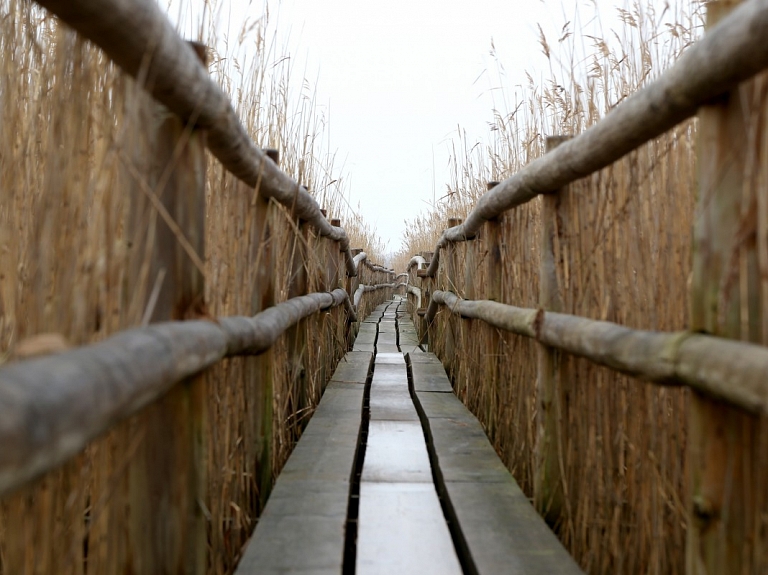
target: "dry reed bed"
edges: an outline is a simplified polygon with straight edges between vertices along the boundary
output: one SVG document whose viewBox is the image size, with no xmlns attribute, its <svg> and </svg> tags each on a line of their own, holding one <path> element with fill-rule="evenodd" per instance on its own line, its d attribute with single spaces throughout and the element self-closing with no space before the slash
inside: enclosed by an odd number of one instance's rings
<svg viewBox="0 0 768 575">
<path fill-rule="evenodd" d="M 146 311 L 143 305 L 157 278 L 131 275 L 131 270 L 142 269 L 143 254 L 136 253 L 126 232 L 131 204 L 140 192 L 156 183 L 157 167 L 152 166 L 150 132 L 157 119 L 155 107 L 137 84 L 116 71 L 101 53 L 26 1 L 0 1 L 0 178 L 0 352 L 4 361 L 98 341 L 121 329 L 142 324 Z M 344 351 L 346 323 L 343 308 L 311 317 L 289 332 L 264 356 L 228 359 L 202 375 L 206 416 L 204 439 L 207 488 L 201 506 L 207 525 L 207 540 L 202 546 L 210 573 L 231 573 L 271 485 L 316 403 L 333 366 Z M 125 522 L 130 513 L 132 464 L 156 441 L 143 413 L 130 418 L 65 465 L 0 502 L 0 573 L 85 573 L 114 572 L 129 561 L 141 572 L 140 559 L 129 558 L 131 536 Z M 285 208 L 273 203 L 264 209 L 265 222 L 254 221 L 255 192 L 224 172 L 218 162 L 208 161 L 205 273 L 206 297 L 189 314 L 204 317 L 253 313 L 265 305 L 289 299 L 303 273 L 305 291 L 327 290 L 344 284 L 338 245 L 297 227 Z M 234 104 L 255 140 L 281 148 L 284 170 L 310 188 L 327 190 L 321 199 L 333 215 L 348 213 L 340 189 L 331 186 L 333 166 L 313 145 L 322 122 L 304 99 L 295 110 L 289 109 L 290 68 L 270 66 L 268 41 L 256 31 L 264 59 L 252 65 Z M 345 222 L 352 244 L 363 248 L 376 260 L 380 257 L 371 230 L 355 220 Z M 236 63 L 217 57 L 211 71 L 223 84 Z M 164 454 L 159 472 L 172 474 L 181 454 Z M 368 307 L 388 294 L 382 289 L 363 301 Z M 173 505 L 155 512 L 174 522 Z M 153 213 L 145 230 L 150 238 L 158 219 Z"/>
<path fill-rule="evenodd" d="M 561 422 L 564 440 L 561 465 L 566 489 L 565 506 L 555 525 L 560 538 L 589 573 L 684 573 L 689 480 L 685 462 L 688 393 L 684 390 L 661 388 L 638 381 L 574 357 L 564 357 L 563 382 L 568 390 Z M 695 163 L 696 121 L 683 124 L 607 168 L 577 182 L 560 194 L 554 246 L 558 285 L 563 298 L 562 312 L 619 323 L 636 329 L 683 330 L 688 327 L 689 284 L 696 174 Z M 618 53 L 597 37 L 584 74 L 570 68 L 541 87 L 531 84 L 519 100 L 494 113 L 494 139 L 479 147 L 459 138 L 449 195 L 430 213 L 414 220 L 395 269 L 403 270 L 412 254 L 431 250 L 451 217 L 464 217 L 484 190 L 485 182 L 504 178 L 543 153 L 543 135 L 576 134 L 597 122 L 605 109 L 651 79 L 692 41 L 699 12 L 684 2 L 673 6 L 678 21 L 663 32 L 650 5 L 637 3 L 624 16 L 625 29 L 613 33 L 622 40 Z M 484 424 L 491 440 L 525 492 L 532 498 L 537 438 L 537 344 L 532 340 L 499 331 L 477 320 L 461 319 L 441 309 L 430 342 L 447 366 L 460 396 Z M 505 214 L 500 225 L 500 265 L 490 268 L 489 224 L 484 225 L 478 238 L 443 251 L 437 280 L 412 279 L 414 284 L 449 290 L 469 299 L 491 299 L 521 307 L 538 307 L 542 197 Z M 546 54 L 557 51 L 541 39 Z"/>
</svg>

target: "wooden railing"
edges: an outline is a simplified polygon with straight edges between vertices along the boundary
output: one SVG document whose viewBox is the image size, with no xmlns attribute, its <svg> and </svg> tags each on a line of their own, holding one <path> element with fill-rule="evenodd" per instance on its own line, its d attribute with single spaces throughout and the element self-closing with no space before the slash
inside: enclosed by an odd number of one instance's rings
<svg viewBox="0 0 768 575">
<path fill-rule="evenodd" d="M 0 367 L 0 494 L 6 502 L 18 497 L 36 506 L 49 495 L 88 503 L 88 509 L 71 509 L 72 524 L 56 519 L 72 540 L 62 540 L 39 519 L 33 529 L 45 532 L 38 546 L 29 547 L 26 528 L 12 521 L 35 521 L 35 512 L 0 511 L 0 573 L 38 572 L 41 564 L 56 564 L 58 572 L 78 572 L 86 562 L 94 572 L 204 573 L 211 562 L 207 542 L 228 537 L 211 532 L 233 526 L 211 524 L 208 449 L 205 381 L 197 375 L 226 358 L 264 354 L 281 338 L 289 350 L 288 360 L 298 389 L 289 417 L 301 420 L 315 406 L 317 389 L 307 388 L 310 379 L 322 379 L 319 392 L 349 343 L 351 323 L 392 294 L 393 271 L 370 262 L 362 250 L 352 250 L 338 219 L 329 221 L 308 191 L 279 169 L 277 151 L 259 149 L 251 140 L 224 93 L 208 78 L 203 47 L 182 41 L 154 0 L 38 2 L 97 45 L 156 99 L 138 104 L 158 107 L 149 116 L 164 118 L 151 138 L 155 145 L 150 151 L 162 172 L 162 195 L 145 185 L 130 199 L 129 237 L 139 238 L 132 250 L 148 256 L 126 273 L 128 290 L 140 290 L 145 325 L 117 333 L 102 341 L 46 357 L 8 363 Z M 251 258 L 242 265 L 257 265 L 250 308 L 237 317 L 209 318 L 205 304 L 205 148 L 255 194 L 247 237 Z M 256 486 L 255 510 L 267 496 L 274 473 L 271 451 L 275 360 L 269 355 L 247 366 L 245 388 L 258 393 L 246 396 L 244 426 L 257 428 L 264 444 L 245 447 L 254 457 L 246 466 L 261 475 L 242 480 Z M 70 486 L 41 487 L 33 481 L 72 459 L 99 438 L 101 454 L 111 453 L 120 472 L 102 482 L 84 465 L 76 498 Z M 278 253 L 270 241 L 277 231 L 269 204 L 281 204 L 293 248 L 286 263 L 291 277 L 284 302 L 275 294 L 274 265 Z M 103 557 L 86 533 L 107 516 L 125 515 L 125 522 L 109 535 L 123 550 Z M 111 505 L 115 480 L 127 483 L 126 505 L 121 502 L 97 518 L 94 505 Z M 216 549 L 230 568 L 240 550 L 234 538 L 230 549 Z M 146 225 L 157 213 L 160 219 L 154 242 L 147 238 Z M 307 318 L 313 319 L 323 346 L 310 340 Z M 315 346 L 320 366 L 307 364 L 308 345 Z M 138 285 L 142 275 L 157 279 L 151 291 Z M 260 421 L 247 420 L 256 404 Z M 85 535 L 79 533 L 84 514 L 88 525 Z M 55 545 L 64 550 L 65 559 L 50 550 Z"/>
<path fill-rule="evenodd" d="M 420 253 L 409 262 L 405 284 L 421 334 L 442 358 L 461 394 L 483 396 L 474 407 L 484 411 L 486 428 L 493 438 L 499 431 L 498 413 L 512 409 L 524 419 L 534 418 L 532 494 L 540 511 L 562 534 L 592 528 L 572 523 L 577 507 L 590 504 L 569 492 L 570 481 L 563 476 L 565 463 L 584 456 L 577 451 L 565 452 L 574 419 L 587 425 L 599 412 L 570 413 L 576 392 L 566 353 L 647 381 L 691 389 L 688 412 L 678 412 L 674 402 L 665 403 L 665 417 L 688 422 L 686 463 L 689 485 L 670 497 L 686 506 L 685 516 L 674 525 L 675 541 L 686 540 L 686 554 L 655 565 L 667 573 L 685 564 L 687 573 L 756 573 L 768 570 L 768 548 L 763 519 L 768 511 L 763 478 L 767 472 L 768 336 L 763 327 L 768 309 L 764 286 L 766 240 L 761 230 L 751 241 L 749 217 L 764 219 L 767 202 L 765 142 L 766 74 L 753 78 L 768 67 L 768 1 L 709 3 L 709 31 L 656 81 L 626 99 L 595 125 L 577 136 L 549 138 L 547 153 L 504 181 L 491 183 L 465 220 L 451 219 L 432 253 Z M 616 323 L 564 313 L 563 296 L 573 268 L 584 263 L 563 256 L 563 197 L 572 205 L 589 199 L 575 196 L 570 184 L 606 167 L 697 113 L 699 138 L 698 195 L 693 225 L 693 259 L 688 330 L 668 333 L 633 329 Z M 499 385 L 514 385 L 498 363 L 514 346 L 502 331 L 539 341 L 538 358 L 512 357 L 511 361 L 532 363 L 536 378 L 534 411 L 501 404 Z M 505 246 L 524 239 L 538 254 L 538 307 L 515 307 L 502 289 Z M 617 502 L 613 520 L 586 516 L 582 521 L 611 521 L 615 529 L 601 528 L 606 544 L 592 540 L 592 548 L 637 546 L 638 539 L 614 540 L 619 530 L 641 532 L 643 525 L 620 526 L 621 521 L 640 521 Z M 535 217 L 541 232 L 506 225 L 505 213 L 542 195 Z M 611 561 L 594 550 L 581 556 L 583 565 L 602 572 Z M 677 553 L 662 536 L 639 553 L 657 556 Z M 482 337 L 486 351 L 482 360 L 466 356 L 466 344 Z M 599 428 L 589 436 L 600 441 L 624 434 L 620 429 Z M 614 501 L 626 500 L 626 494 L 606 484 L 603 496 Z M 486 285 L 478 287 L 470 279 L 481 270 Z M 525 421 L 515 420 L 513 434 L 524 433 Z M 625 460 L 626 451 L 616 447 L 614 463 Z M 496 364 L 475 374 L 473 364 Z M 669 445 L 671 462 L 682 445 Z M 642 471 L 616 468 L 617 475 Z M 575 235 L 584 221 L 570 227 Z M 660 481 L 668 491 L 673 482 Z"/>
</svg>

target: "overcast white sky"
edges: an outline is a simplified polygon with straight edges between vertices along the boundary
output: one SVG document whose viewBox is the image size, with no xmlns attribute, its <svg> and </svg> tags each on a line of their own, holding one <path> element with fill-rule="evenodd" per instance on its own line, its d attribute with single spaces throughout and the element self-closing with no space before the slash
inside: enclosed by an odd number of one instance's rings
<svg viewBox="0 0 768 575">
<path fill-rule="evenodd" d="M 489 130 L 498 79 L 495 61 L 490 55 L 492 41 L 507 73 L 505 90 L 511 94 L 515 84 L 526 84 L 525 70 L 536 80 L 548 77 L 549 64 L 541 52 L 537 25 L 541 25 L 550 42 L 556 43 L 565 22 L 584 33 L 594 33 L 595 11 L 599 4 L 600 22 L 607 30 L 616 24 L 616 6 L 627 6 L 627 0 L 390 0 L 386 2 L 365 2 L 358 0 L 267 0 L 271 22 L 277 25 L 280 45 L 286 46 L 296 69 L 317 83 L 317 99 L 330 118 L 330 148 L 338 150 L 337 164 L 343 163 L 348 177 L 352 205 L 360 204 L 362 217 L 376 227 L 391 252 L 399 248 L 405 218 L 411 218 L 445 190 L 450 140 L 461 126 L 470 141 L 484 140 Z M 263 1 L 219 0 L 218 25 L 224 30 L 228 22 L 235 34 L 247 15 L 253 20 L 264 11 Z M 191 6 L 202 4 L 202 0 L 171 0 Z M 195 22 L 187 22 L 188 34 Z M 171 7 L 171 18 L 179 11 Z"/>
</svg>

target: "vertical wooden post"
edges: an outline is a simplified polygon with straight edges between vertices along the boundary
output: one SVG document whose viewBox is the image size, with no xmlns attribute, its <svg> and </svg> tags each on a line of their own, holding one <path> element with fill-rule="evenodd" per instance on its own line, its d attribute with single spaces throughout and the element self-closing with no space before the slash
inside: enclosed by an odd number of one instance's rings
<svg viewBox="0 0 768 575">
<path fill-rule="evenodd" d="M 329 246 L 331 281 L 330 291 L 339 287 L 343 287 L 344 283 L 342 279 L 344 275 L 342 261 L 341 257 L 342 253 L 338 242 L 331 240 L 328 241 Z M 335 227 L 341 227 L 341 223 L 340 219 L 331 219 L 330 224 Z"/>
<path fill-rule="evenodd" d="M 259 471 L 258 481 L 261 506 L 265 504 L 272 487 L 274 426 L 274 350 L 271 348 L 262 354 L 249 360 L 248 377 L 253 379 L 256 386 L 253 400 L 258 407 L 256 411 L 260 416 L 260 421 L 255 422 L 257 427 L 255 436 L 258 437 Z M 270 210 L 269 201 L 260 196 L 254 191 L 252 238 L 250 238 L 252 251 L 251 264 L 257 266 L 255 272 L 256 280 L 252 289 L 251 300 L 251 315 L 255 315 L 276 303 L 274 272 L 275 260 L 270 218 Z"/>
<path fill-rule="evenodd" d="M 133 432 L 144 436 L 128 467 L 128 487 L 129 507 L 126 520 L 126 565 L 116 567 L 120 572 L 202 574 L 206 568 L 206 520 L 203 512 L 206 493 L 205 418 L 205 394 L 202 378 L 196 377 L 179 385 L 136 417 Z M 157 123 L 152 128 L 151 171 L 147 178 L 151 192 L 138 194 L 131 203 L 129 233 L 137 254 L 129 281 L 154 287 L 139 296 L 139 303 L 145 311 L 145 321 L 181 320 L 204 313 L 204 272 L 201 266 L 204 256 L 205 208 L 205 134 L 186 125 L 159 104 L 151 103 Z M 194 44 L 194 48 L 204 62 L 205 47 Z"/>
<path fill-rule="evenodd" d="M 768 299 L 763 288 L 768 270 L 759 264 L 758 253 L 765 254 L 766 228 L 766 205 L 768 189 L 757 184 L 757 173 L 768 169 L 765 164 L 759 165 L 755 151 L 766 144 L 760 129 L 765 129 L 766 79 L 765 75 L 750 81 L 699 110 L 699 194 L 694 225 L 694 247 L 691 304 L 691 329 L 716 335 L 766 344 L 768 339 L 762 325 L 768 311 Z M 767 571 L 765 519 L 768 514 L 768 491 L 766 487 L 766 462 L 768 458 L 768 423 L 765 418 L 750 415 L 694 392 L 691 398 L 689 422 L 688 461 L 691 484 L 687 538 L 686 569 L 692 575 L 763 573 Z M 721 1 L 708 3 L 708 26 L 712 26 L 740 2 Z"/>
<path fill-rule="evenodd" d="M 292 384 L 295 391 L 293 396 L 299 398 L 299 404 L 295 410 L 299 412 L 316 400 L 313 390 L 308 389 L 309 380 L 307 376 L 308 365 L 306 332 L 307 328 L 306 321 L 303 321 L 286 332 L 286 339 L 291 366 Z M 290 278 L 287 295 L 288 299 L 307 294 L 306 246 L 308 226 L 305 222 L 296 221 L 298 233 L 294 236 L 291 249 Z"/>
<path fill-rule="evenodd" d="M 499 399 L 499 390 L 501 375 L 500 366 L 503 353 L 503 337 L 495 327 L 485 325 L 482 329 L 488 333 L 486 356 L 482 359 L 485 371 L 485 379 L 490 395 L 486 403 L 487 409 L 486 415 L 487 431 L 492 438 L 496 428 Z M 492 301 L 502 302 L 503 268 L 502 255 L 501 251 L 503 238 L 503 215 L 496 219 L 486 222 L 484 233 L 486 250 L 486 290 L 485 298 Z M 499 182 L 493 181 L 487 183 L 488 192 L 494 188 Z M 468 388 L 465 393 L 469 393 Z"/>
<path fill-rule="evenodd" d="M 457 334 L 456 321 L 451 313 L 446 313 L 445 318 L 442 339 L 443 348 L 442 359 L 442 363 L 446 368 L 452 380 L 455 378 L 455 351 Z M 457 261 L 456 254 L 457 250 L 456 246 L 453 242 L 449 242 L 442 249 L 440 270 L 442 270 L 440 281 L 442 290 L 453 292 L 457 292 Z M 449 218 L 447 222 L 447 227 L 451 228 L 459 225 L 461 220 L 458 218 Z"/>
<path fill-rule="evenodd" d="M 560 470 L 560 459 L 562 408 L 560 400 L 562 381 L 561 353 L 555 349 L 540 344 L 538 356 L 537 401 L 538 406 L 537 421 L 537 434 L 535 447 L 534 502 L 537 509 L 551 526 L 555 525 L 561 514 L 564 504 L 564 492 Z M 555 237 L 558 232 L 558 224 L 560 200 L 560 190 L 551 194 L 541 196 L 540 279 L 539 307 L 546 311 L 563 312 L 562 298 L 558 283 L 554 246 Z M 557 136 L 547 138 L 545 151 L 549 152 L 569 138 Z"/>
</svg>

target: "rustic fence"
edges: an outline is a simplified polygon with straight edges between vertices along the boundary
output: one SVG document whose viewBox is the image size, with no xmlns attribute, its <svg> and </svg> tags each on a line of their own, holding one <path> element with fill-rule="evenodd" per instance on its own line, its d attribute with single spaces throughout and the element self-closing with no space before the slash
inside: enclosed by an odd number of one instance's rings
<svg viewBox="0 0 768 575">
<path fill-rule="evenodd" d="M 464 221 L 452 219 L 432 253 L 421 253 L 409 262 L 405 284 L 421 336 L 442 359 L 453 378 L 455 390 L 478 416 L 519 482 L 585 569 L 595 573 L 761 573 L 768 569 L 768 493 L 765 488 L 768 447 L 768 330 L 766 326 L 768 151 L 768 75 L 759 73 L 768 66 L 768 1 L 710 3 L 708 33 L 655 82 L 625 100 L 597 124 L 577 136 L 548 139 L 548 152 L 502 183 L 493 183 Z M 696 181 L 697 197 L 677 193 Z M 697 126 L 685 120 L 698 114 Z M 637 378 L 662 385 L 641 385 Z"/>
<path fill-rule="evenodd" d="M 356 318 L 392 295 L 392 271 L 369 262 L 366 254 L 352 249 L 338 220 L 328 220 L 311 195 L 278 168 L 278 152 L 259 149 L 250 139 L 223 92 L 207 77 L 203 47 L 182 41 L 153 0 L 39 2 L 97 45 L 147 92 L 128 90 L 145 141 L 130 166 L 138 183 L 121 203 L 123 225 L 115 225 L 129 249 L 120 287 L 127 301 L 121 329 L 87 346 L 0 366 L 0 573 L 231 573 L 275 477 L 354 334 Z M 221 197 L 206 187 L 206 148 L 239 180 L 236 197 Z M 220 236 L 205 237 L 212 229 L 233 239 L 219 250 Z M 226 294 L 233 282 L 246 287 L 245 294 Z M 224 261 L 206 261 L 205 250 L 211 251 Z M 220 215 L 213 223 L 206 210 Z"/>
</svg>

